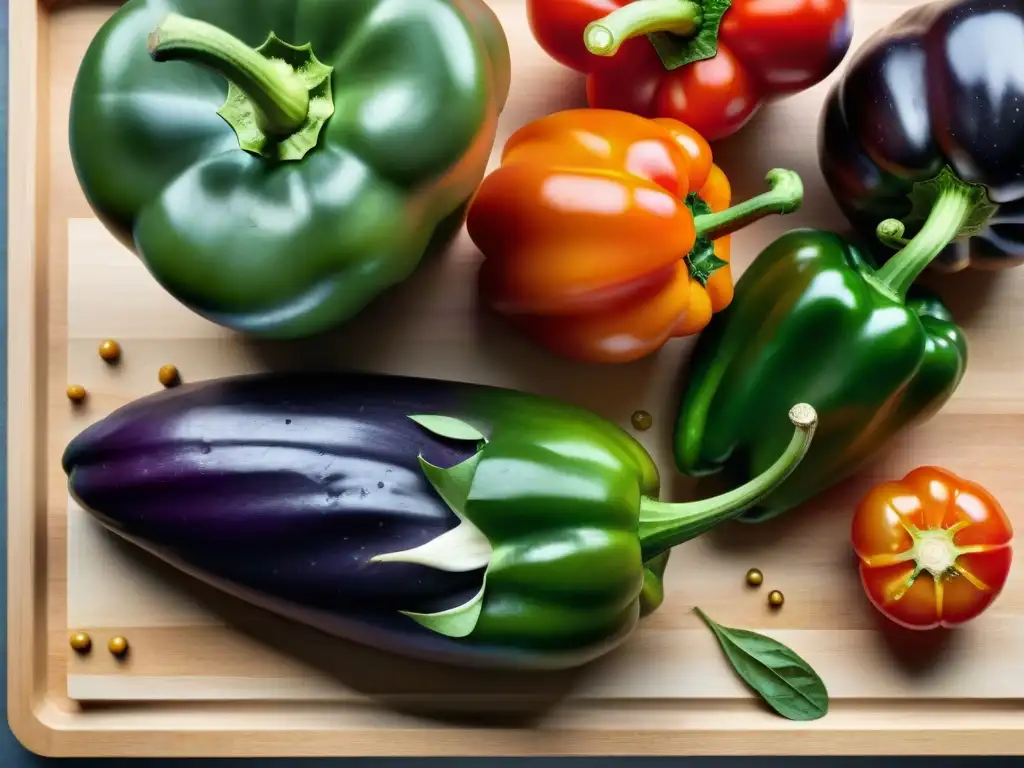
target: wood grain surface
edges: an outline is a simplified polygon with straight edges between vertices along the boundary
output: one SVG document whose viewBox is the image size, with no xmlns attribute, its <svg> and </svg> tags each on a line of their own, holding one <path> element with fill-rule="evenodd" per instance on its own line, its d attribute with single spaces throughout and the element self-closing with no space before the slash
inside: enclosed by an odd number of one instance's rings
<svg viewBox="0 0 1024 768">
<path fill-rule="evenodd" d="M 397 659 L 302 629 L 205 588 L 110 537 L 69 501 L 58 459 L 69 437 L 123 404 L 159 388 L 158 367 L 173 362 L 188 381 L 259 370 L 344 368 L 448 378 L 514 387 L 577 402 L 625 426 L 638 407 L 653 413 L 655 428 L 638 436 L 663 468 L 665 499 L 692 499 L 708 489 L 675 477 L 668 446 L 678 375 L 694 342 L 675 340 L 655 357 L 623 367 L 568 364 L 534 347 L 476 308 L 474 290 L 479 255 L 465 234 L 339 333 L 316 341 L 283 344 L 253 343 L 205 321 L 178 305 L 92 215 L 76 182 L 66 142 L 68 103 L 78 61 L 111 7 L 81 2 L 47 11 L 27 2 L 12 6 L 10 370 L 10 705 L 13 730 L 32 750 L 55 755 L 407 755 L 438 754 L 1017 753 L 1024 749 L 1024 570 L 1015 569 L 1002 596 L 983 617 L 959 631 L 911 635 L 884 625 L 862 595 L 847 538 L 851 507 L 871 484 L 931 462 L 986 485 L 1024 528 L 1024 366 L 1018 333 L 1024 325 L 1024 270 L 931 279 L 969 332 L 970 371 L 952 402 L 928 424 L 907 435 L 868 470 L 798 511 L 764 526 L 729 525 L 676 549 L 666 576 L 666 602 L 618 652 L 586 669 L 552 675 L 469 674 Z M 733 259 L 739 273 L 766 243 L 792 226 L 846 229 L 821 179 L 814 152 L 818 113 L 829 82 L 763 110 L 739 135 L 714 147 L 738 200 L 762 192 L 766 170 L 785 166 L 801 173 L 807 190 L 804 207 L 789 217 L 771 217 L 734 236 Z M 824 720 L 796 725 L 769 713 L 733 674 L 708 631 L 691 612 L 696 604 L 720 623 L 770 633 L 809 660 L 829 686 L 833 708 Z M 512 45 L 514 80 L 492 161 L 510 133 L 534 117 L 585 104 L 581 77 L 548 60 L 530 37 L 522 0 L 492 0 Z M 912 3 L 854 0 L 855 46 Z M 80 657 L 67 647 L 72 629 L 91 633 L 95 651 Z M 105 337 L 122 343 L 123 361 L 111 367 L 96 352 Z M 128 637 L 132 651 L 119 663 L 104 648 L 115 633 Z M 78 382 L 91 393 L 84 408 L 72 408 L 63 391 Z M 755 565 L 766 575 L 759 591 L 744 586 L 744 572 Z M 771 588 L 787 594 L 782 611 L 766 607 Z"/>
</svg>

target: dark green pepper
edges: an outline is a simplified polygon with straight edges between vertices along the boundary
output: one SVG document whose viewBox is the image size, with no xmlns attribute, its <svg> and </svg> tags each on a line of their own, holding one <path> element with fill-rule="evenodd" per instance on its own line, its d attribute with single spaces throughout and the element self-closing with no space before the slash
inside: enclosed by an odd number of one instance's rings
<svg viewBox="0 0 1024 768">
<path fill-rule="evenodd" d="M 289 339 L 320 333 L 354 317 L 382 292 L 410 276 L 432 244 L 452 233 L 486 169 L 510 81 L 509 49 L 500 22 L 481 0 L 182 0 L 128 0 L 101 29 L 86 53 L 74 86 L 70 114 L 70 151 L 84 193 L 99 217 L 128 246 L 134 248 L 159 283 L 190 309 L 228 328 L 263 336 Z"/>
<path fill-rule="evenodd" d="M 967 344 L 963 333 L 940 300 L 915 288 L 916 297 L 905 299 L 916 277 L 945 246 L 983 198 L 978 190 L 952 185 L 935 191 L 939 202 L 923 230 L 882 268 L 876 270 L 860 251 L 833 232 L 798 230 L 787 233 L 768 246 L 738 281 L 732 305 L 713 320 L 696 345 L 686 388 L 683 393 L 674 438 L 675 462 L 682 473 L 696 477 L 723 470 L 732 484 L 757 475 L 786 441 L 784 423 L 775 413 L 780 403 L 807 402 L 818 411 L 820 424 L 814 450 L 784 483 L 739 519 L 760 522 L 794 508 L 865 466 L 898 432 L 929 418 L 949 400 L 966 372 Z"/>
</svg>

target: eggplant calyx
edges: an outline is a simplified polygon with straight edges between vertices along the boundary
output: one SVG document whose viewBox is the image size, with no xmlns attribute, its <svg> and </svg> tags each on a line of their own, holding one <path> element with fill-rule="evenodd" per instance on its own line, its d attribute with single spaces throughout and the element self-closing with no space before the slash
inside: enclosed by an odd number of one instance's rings
<svg viewBox="0 0 1024 768">
<path fill-rule="evenodd" d="M 376 555 L 369 561 L 379 563 L 396 562 L 417 564 L 448 572 L 466 572 L 489 568 L 495 554 L 491 543 L 479 528 L 467 517 L 465 510 L 473 480 L 482 456 L 482 448 L 487 438 L 473 426 L 460 420 L 445 416 L 415 415 L 408 417 L 425 429 L 438 436 L 454 440 L 482 442 L 480 450 L 468 459 L 447 469 L 435 466 L 420 456 L 419 461 L 423 473 L 434 489 L 458 518 L 459 525 L 434 539 L 413 549 Z M 480 590 L 466 603 L 440 612 L 429 614 L 401 611 L 405 615 L 430 630 L 454 638 L 462 638 L 471 634 L 479 621 L 487 584 L 487 570 L 485 570 Z"/>
</svg>

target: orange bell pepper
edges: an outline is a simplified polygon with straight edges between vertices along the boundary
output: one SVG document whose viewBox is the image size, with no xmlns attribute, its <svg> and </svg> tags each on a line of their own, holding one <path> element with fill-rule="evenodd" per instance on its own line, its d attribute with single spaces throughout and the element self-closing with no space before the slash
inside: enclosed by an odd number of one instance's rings
<svg viewBox="0 0 1024 768">
<path fill-rule="evenodd" d="M 484 180 L 469 209 L 467 224 L 469 235 L 485 258 L 479 277 L 481 299 L 532 339 L 558 355 L 586 362 L 625 363 L 652 354 L 671 338 L 699 333 L 733 298 L 733 284 L 730 266 L 730 234 L 770 213 L 786 214 L 799 208 L 804 191 L 798 174 L 777 168 L 767 175 L 772 190 L 730 209 L 731 188 L 725 173 L 714 163 L 708 142 L 689 126 L 671 119 L 648 119 L 621 111 L 581 109 L 559 112 L 526 125 L 507 140 L 500 167 Z"/>
</svg>

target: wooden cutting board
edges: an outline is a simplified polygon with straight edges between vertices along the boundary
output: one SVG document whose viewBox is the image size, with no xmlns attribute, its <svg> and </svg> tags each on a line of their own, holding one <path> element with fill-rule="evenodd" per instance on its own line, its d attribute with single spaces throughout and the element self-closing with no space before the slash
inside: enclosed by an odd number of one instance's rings
<svg viewBox="0 0 1024 768">
<path fill-rule="evenodd" d="M 870 485 L 926 463 L 941 465 L 986 485 L 1024 528 L 1024 363 L 1018 336 L 1024 324 L 1024 270 L 932 280 L 967 329 L 971 345 L 970 370 L 952 402 L 934 420 L 898 441 L 882 461 L 797 512 L 763 526 L 728 525 L 675 550 L 666 578 L 666 602 L 617 653 L 583 670 L 543 675 L 465 673 L 402 660 L 318 634 L 225 597 L 115 540 L 69 500 L 58 457 L 73 434 L 131 400 L 159 389 L 157 369 L 172 362 L 187 382 L 260 370 L 344 368 L 447 378 L 519 388 L 584 404 L 629 429 L 629 415 L 640 407 L 653 413 L 655 428 L 638 435 L 664 471 L 666 499 L 691 499 L 705 490 L 674 476 L 668 447 L 678 373 L 694 341 L 676 340 L 655 357 L 627 366 L 594 368 L 553 359 L 475 308 L 474 281 L 479 256 L 466 234 L 342 332 L 315 342 L 277 344 L 248 341 L 192 315 L 159 288 L 140 263 L 95 220 L 77 185 L 66 144 L 70 88 L 86 46 L 112 7 L 93 3 L 34 7 L 27 1 L 12 8 L 10 450 L 12 726 L 29 748 L 53 755 L 216 755 L 894 753 L 1024 752 L 1024 570 L 1016 569 L 999 601 L 980 619 L 959 631 L 915 635 L 886 626 L 863 596 L 847 539 L 851 508 Z M 739 273 L 770 240 L 791 227 L 846 228 L 820 177 L 814 149 L 825 84 L 765 109 L 744 131 L 715 147 L 716 160 L 730 176 L 737 201 L 760 193 L 767 169 L 786 166 L 801 173 L 808 193 L 801 211 L 788 217 L 771 217 L 734 236 L 733 257 Z M 789 645 L 812 664 L 828 685 L 833 704 L 827 718 L 803 725 L 771 715 L 735 676 L 709 632 L 691 611 L 696 604 L 722 624 L 761 631 Z M 494 156 L 514 129 L 538 116 L 585 104 L 581 78 L 545 57 L 529 34 L 522 0 L 492 0 L 512 45 L 514 81 Z M 857 44 L 913 3 L 858 0 L 854 12 Z M 124 359 L 113 368 L 98 357 L 97 346 L 107 337 L 121 342 Z M 68 632 L 89 632 L 96 647 L 87 657 L 70 651 Z M 86 407 L 71 409 L 63 390 L 74 381 L 91 393 Z M 114 634 L 129 638 L 131 653 L 119 663 L 104 648 Z M 766 574 L 761 590 L 746 588 L 743 574 L 752 566 Z M 771 588 L 786 593 L 784 609 L 772 612 L 764 599 Z"/>
</svg>

